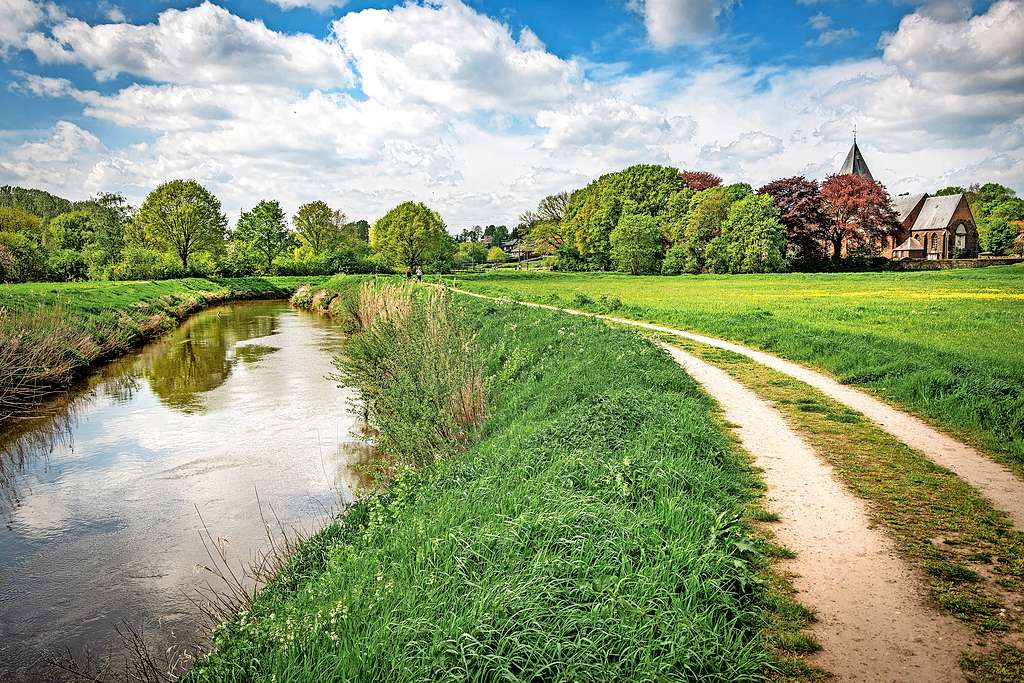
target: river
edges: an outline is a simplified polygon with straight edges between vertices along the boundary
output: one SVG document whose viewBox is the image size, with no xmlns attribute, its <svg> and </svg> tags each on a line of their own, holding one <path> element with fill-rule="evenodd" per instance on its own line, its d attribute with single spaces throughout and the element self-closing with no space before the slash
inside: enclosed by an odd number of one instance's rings
<svg viewBox="0 0 1024 683">
<path fill-rule="evenodd" d="M 167 336 L 101 369 L 82 386 L 44 406 L 37 417 L 20 420 L 0 441 L 0 680 L 52 680 L 57 674 L 44 661 L 68 650 L 78 660 L 110 654 L 123 668 L 122 643 L 116 631 L 125 624 L 141 628 L 155 649 L 186 643 L 205 628 L 194 602 L 197 589 L 216 578 L 200 567 L 211 564 L 201 538 L 203 523 L 236 565 L 268 545 L 264 520 L 309 530 L 351 499 L 357 486 L 356 464 L 368 450 L 359 439 L 352 393 L 328 379 L 342 333 L 328 320 L 290 308 L 285 302 L 247 302 L 221 306 L 199 313 Z"/>
</svg>

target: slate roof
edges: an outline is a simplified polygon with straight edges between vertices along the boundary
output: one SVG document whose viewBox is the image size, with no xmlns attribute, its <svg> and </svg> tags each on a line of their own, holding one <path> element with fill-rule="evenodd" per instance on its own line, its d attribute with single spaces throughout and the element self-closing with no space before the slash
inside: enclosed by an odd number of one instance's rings
<svg viewBox="0 0 1024 683">
<path fill-rule="evenodd" d="M 898 216 L 899 223 L 903 224 L 919 203 L 928 196 L 922 193 L 921 194 L 905 195 L 898 196 L 894 198 L 894 207 Z"/>
<path fill-rule="evenodd" d="M 841 175 L 858 175 L 874 181 L 873 177 L 855 140 L 851 149 L 839 173 Z"/>
<path fill-rule="evenodd" d="M 929 197 L 925 202 L 918 217 L 913 226 L 912 230 L 942 230 L 948 228 L 954 213 L 963 198 L 961 194 L 943 196 Z"/>
</svg>

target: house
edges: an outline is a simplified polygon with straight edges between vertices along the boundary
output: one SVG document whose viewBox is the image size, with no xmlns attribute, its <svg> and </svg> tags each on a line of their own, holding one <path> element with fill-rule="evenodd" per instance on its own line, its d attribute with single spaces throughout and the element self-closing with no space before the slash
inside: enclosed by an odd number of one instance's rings
<svg viewBox="0 0 1024 683">
<path fill-rule="evenodd" d="M 911 258 L 944 259 L 977 257 L 979 249 L 979 238 L 973 215 L 965 195 L 961 194 L 938 196 L 920 195 L 900 195 L 894 203 L 901 223 L 901 230 L 889 244 L 899 245 L 883 251 L 883 255 L 894 259 Z"/>
<path fill-rule="evenodd" d="M 887 258 L 898 259 L 914 258 L 943 259 L 977 257 L 979 250 L 979 240 L 976 224 L 970 207 L 965 195 L 930 196 L 926 194 L 904 194 L 896 197 L 893 202 L 901 229 L 881 244 L 881 255 Z M 843 175 L 857 175 L 874 180 L 855 138 L 851 149 L 839 173 Z"/>
</svg>

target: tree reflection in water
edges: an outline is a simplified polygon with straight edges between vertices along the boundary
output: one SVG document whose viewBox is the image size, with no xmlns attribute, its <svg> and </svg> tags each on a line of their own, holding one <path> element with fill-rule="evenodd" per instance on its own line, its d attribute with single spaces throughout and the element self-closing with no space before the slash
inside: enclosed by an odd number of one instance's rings
<svg viewBox="0 0 1024 683">
<path fill-rule="evenodd" d="M 58 395 L 51 402 L 39 406 L 33 414 L 16 419 L 0 433 L 0 517 L 6 518 L 26 495 L 24 474 L 31 471 L 44 476 L 49 466 L 49 456 L 57 448 L 73 449 L 73 435 L 81 411 L 99 398 L 107 398 L 120 403 L 130 402 L 145 383 L 163 405 L 186 414 L 198 414 L 206 409 L 204 394 L 217 388 L 227 380 L 238 361 L 248 364 L 256 363 L 278 349 L 272 346 L 240 343 L 276 334 L 278 327 L 277 315 L 253 315 L 251 304 L 227 305 L 205 311 L 193 317 L 172 333 L 146 346 L 139 352 L 105 366 L 77 387 Z"/>
</svg>

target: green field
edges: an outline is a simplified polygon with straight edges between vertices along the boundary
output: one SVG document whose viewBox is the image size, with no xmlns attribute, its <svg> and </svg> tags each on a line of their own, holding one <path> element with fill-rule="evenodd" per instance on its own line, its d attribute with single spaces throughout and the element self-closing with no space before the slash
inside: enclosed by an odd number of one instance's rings
<svg viewBox="0 0 1024 683">
<path fill-rule="evenodd" d="M 1020 471 L 1024 471 L 1024 265 L 983 269 L 896 273 L 830 274 L 789 274 L 745 276 L 636 277 L 616 274 L 496 273 L 446 278 L 455 285 L 475 292 L 572 307 L 697 331 L 740 342 L 828 371 L 843 382 L 864 386 L 896 404 L 904 406 L 952 434 L 978 444 Z"/>
<path fill-rule="evenodd" d="M 454 314 L 474 341 L 457 349 L 480 360 L 490 409 L 468 450 L 404 472 L 385 492 L 366 499 L 306 543 L 247 609 L 215 631 L 215 652 L 192 668 L 186 681 L 315 680 L 679 680 L 760 681 L 780 666 L 781 643 L 803 652 L 814 644 L 796 629 L 808 616 L 775 589 L 767 568 L 769 547 L 754 537 L 749 519 L 760 496 L 758 479 L 716 419 L 713 404 L 666 354 L 634 333 L 561 313 L 461 298 Z M 416 410 L 436 393 L 435 375 L 446 359 L 405 357 L 400 378 L 384 372 L 373 380 L 378 406 L 402 395 L 407 411 L 429 421 L 431 412 Z M 379 346 L 357 341 L 361 361 L 386 367 L 407 350 L 386 344 L 386 333 Z M 390 412 L 370 422 L 389 430 Z M 316 308 L 329 299 L 302 297 Z M 339 279 L 330 285 L 343 290 L 352 280 Z"/>
</svg>

